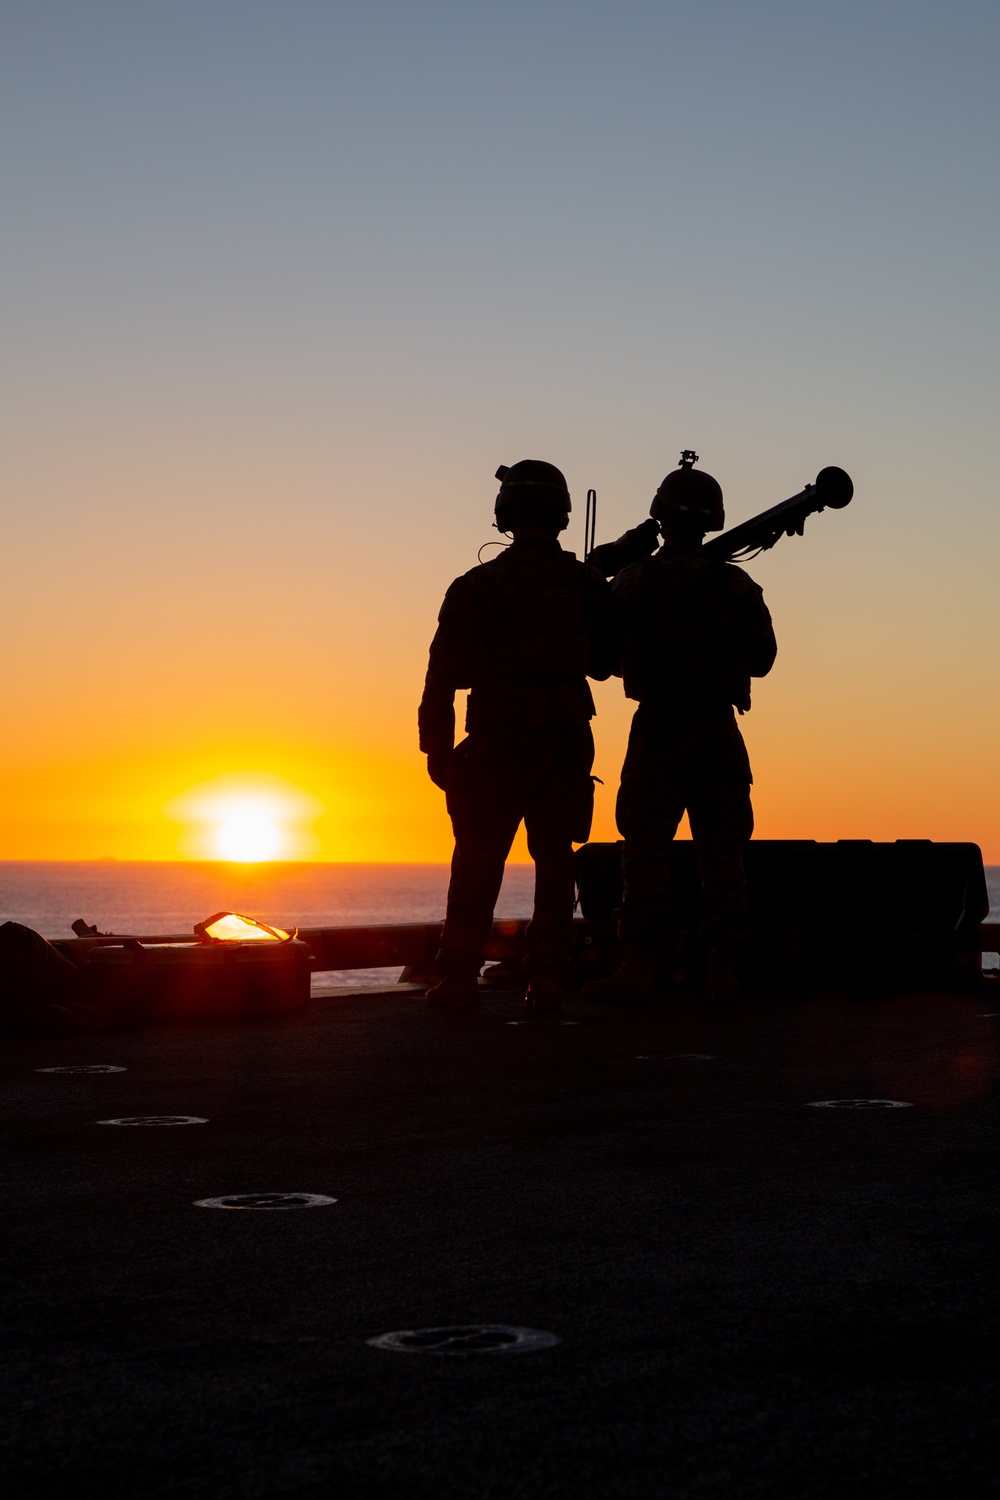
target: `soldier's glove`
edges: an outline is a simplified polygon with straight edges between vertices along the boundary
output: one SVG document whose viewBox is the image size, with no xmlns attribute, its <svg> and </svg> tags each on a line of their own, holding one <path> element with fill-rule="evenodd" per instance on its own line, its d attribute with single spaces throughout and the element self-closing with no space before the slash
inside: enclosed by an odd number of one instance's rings
<svg viewBox="0 0 1000 1500">
<path fill-rule="evenodd" d="M 644 558 L 656 550 L 660 541 L 659 522 L 651 517 L 634 527 L 613 542 L 602 544 L 591 551 L 588 558 L 589 565 L 603 576 L 610 578 L 627 566 Z"/>
<path fill-rule="evenodd" d="M 428 774 L 433 783 L 443 790 L 447 789 L 448 775 L 453 754 L 453 749 L 444 749 L 427 752 L 427 766 Z"/>
</svg>

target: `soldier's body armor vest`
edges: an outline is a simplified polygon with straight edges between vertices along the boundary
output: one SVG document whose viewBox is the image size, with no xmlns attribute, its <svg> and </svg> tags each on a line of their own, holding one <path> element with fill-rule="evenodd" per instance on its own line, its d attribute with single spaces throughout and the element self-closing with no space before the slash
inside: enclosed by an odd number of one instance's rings
<svg viewBox="0 0 1000 1500">
<path fill-rule="evenodd" d="M 744 589 L 751 581 L 735 567 L 697 556 L 674 556 L 663 552 L 634 565 L 623 613 L 623 673 L 626 696 L 641 702 L 656 701 L 681 708 L 711 708 L 733 704 L 742 711 L 750 707 L 750 679 Z"/>
<path fill-rule="evenodd" d="M 572 554 L 555 547 L 550 551 L 510 551 L 483 567 L 477 579 L 480 610 L 478 637 L 470 643 L 470 694 L 465 721 L 469 733 L 519 726 L 525 729 L 571 727 L 588 723 L 595 710 L 587 679 L 590 649 L 584 566 Z"/>
</svg>

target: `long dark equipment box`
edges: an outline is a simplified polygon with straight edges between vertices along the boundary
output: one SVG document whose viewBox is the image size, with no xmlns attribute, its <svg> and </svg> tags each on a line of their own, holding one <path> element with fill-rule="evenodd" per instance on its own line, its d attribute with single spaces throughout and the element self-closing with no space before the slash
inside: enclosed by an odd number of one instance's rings
<svg viewBox="0 0 1000 1500">
<path fill-rule="evenodd" d="M 982 924 L 990 910 L 981 850 L 974 843 L 938 843 L 927 840 L 870 841 L 754 840 L 744 852 L 749 904 L 748 934 L 740 964 L 748 988 L 962 988 L 981 979 Z M 591 926 L 591 962 L 596 972 L 612 961 L 616 910 L 622 900 L 622 843 L 589 843 L 576 852 L 580 912 Z M 675 840 L 668 849 L 673 914 L 678 930 L 676 971 L 696 983 L 705 959 L 704 911 L 695 848 L 690 840 Z"/>
</svg>

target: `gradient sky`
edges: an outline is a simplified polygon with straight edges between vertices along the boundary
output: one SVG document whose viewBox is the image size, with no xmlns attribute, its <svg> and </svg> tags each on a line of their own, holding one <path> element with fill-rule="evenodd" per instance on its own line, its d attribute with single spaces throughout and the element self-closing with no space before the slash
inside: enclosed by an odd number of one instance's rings
<svg viewBox="0 0 1000 1500">
<path fill-rule="evenodd" d="M 1000 9 L 984 2 L 692 3 L 402 3 L 398 0 L 6 0 L 0 12 L 4 234 L 3 544 L 0 858 L 176 858 L 190 848 L 176 810 L 219 777 L 294 787 L 314 833 L 304 850 L 328 859 L 445 859 L 451 848 L 442 795 L 426 781 L 414 725 L 427 649 L 443 590 L 490 536 L 495 466 L 532 455 L 561 465 L 576 506 L 566 545 L 581 549 L 586 487 L 600 492 L 599 540 L 637 522 L 681 448 L 694 446 L 725 488 L 731 522 L 793 493 L 830 462 L 854 475 L 857 499 L 751 565 L 775 617 L 780 656 L 743 724 L 754 762 L 759 836 L 975 839 L 1000 863 L 997 406 L 997 80 Z M 598 836 L 613 837 L 613 799 L 630 712 L 616 683 L 598 688 Z"/>
</svg>

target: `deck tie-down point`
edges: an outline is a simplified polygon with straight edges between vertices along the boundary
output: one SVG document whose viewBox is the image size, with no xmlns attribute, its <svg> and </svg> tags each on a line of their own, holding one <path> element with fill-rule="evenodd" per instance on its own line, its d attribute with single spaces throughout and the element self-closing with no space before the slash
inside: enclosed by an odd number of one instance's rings
<svg viewBox="0 0 1000 1500">
<path fill-rule="evenodd" d="M 637 1060 L 660 1060 L 664 1061 L 679 1060 L 717 1060 L 717 1055 L 705 1054 L 667 1054 L 663 1055 L 655 1054 L 649 1055 L 637 1055 Z"/>
<path fill-rule="evenodd" d="M 807 1107 L 849 1110 L 864 1110 L 895 1109 L 912 1107 L 912 1102 L 874 1098 L 849 1098 L 818 1101 L 810 1101 Z"/>
<path fill-rule="evenodd" d="M 371 1347 L 402 1352 L 415 1352 L 450 1355 L 466 1355 L 480 1353 L 527 1352 L 552 1346 L 560 1342 L 559 1337 L 549 1332 L 507 1325 L 486 1325 L 479 1324 L 436 1327 L 392 1332 L 366 1340 Z"/>
<path fill-rule="evenodd" d="M 299 1192 L 259 1192 L 217 1196 L 194 1201 L 194 1206 L 219 1209 L 285 1211 L 292 1209 L 324 1206 L 336 1203 L 336 1198 L 322 1194 Z"/>
<path fill-rule="evenodd" d="M 99 1064 L 93 1065 L 68 1065 L 36 1068 L 36 1072 L 51 1074 L 106 1074 L 122 1072 L 128 1070 L 123 1066 Z"/>
<path fill-rule="evenodd" d="M 120 1126 L 131 1126 L 154 1127 L 191 1125 L 208 1123 L 208 1118 L 177 1115 L 151 1115 L 148 1116 L 123 1117 L 97 1121 L 99 1125 Z"/>
</svg>

